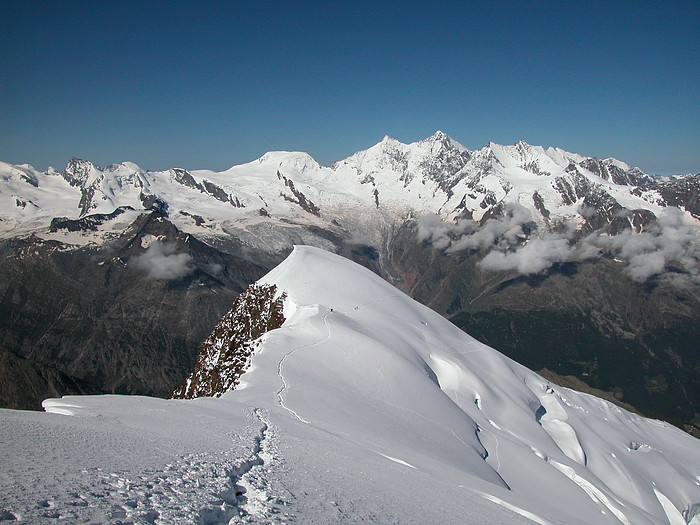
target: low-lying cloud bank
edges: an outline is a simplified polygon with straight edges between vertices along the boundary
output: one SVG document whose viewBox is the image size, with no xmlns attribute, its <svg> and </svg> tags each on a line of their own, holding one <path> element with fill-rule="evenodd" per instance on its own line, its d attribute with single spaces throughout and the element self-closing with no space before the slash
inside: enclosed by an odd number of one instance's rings
<svg viewBox="0 0 700 525">
<path fill-rule="evenodd" d="M 559 263 L 585 260 L 597 257 L 611 256 L 627 262 L 626 272 L 634 281 L 643 282 L 657 275 L 679 286 L 685 286 L 693 283 L 700 284 L 700 242 L 697 228 L 692 225 L 686 214 L 677 208 L 669 207 L 657 220 L 641 232 L 626 230 L 614 236 L 597 232 L 578 239 L 573 225 L 562 233 L 542 233 L 538 231 L 529 210 L 519 205 L 509 205 L 500 219 L 488 219 L 482 226 L 470 219 L 460 219 L 454 222 L 446 222 L 436 215 L 427 215 L 418 219 L 417 234 L 419 240 L 430 243 L 436 248 L 449 254 L 467 251 L 484 251 L 487 255 L 478 263 L 483 269 L 492 271 L 515 270 L 522 274 L 536 274 L 544 271 Z"/>
<path fill-rule="evenodd" d="M 529 224 L 533 224 L 530 212 L 522 206 L 514 205 L 507 208 L 502 218 L 488 220 L 482 225 L 471 219 L 459 219 L 454 222 L 445 222 L 439 216 L 432 214 L 424 216 L 418 219 L 418 240 L 430 242 L 437 249 L 443 249 L 448 253 L 455 253 L 467 250 L 485 249 L 492 247 L 504 249 L 524 241 L 527 237 L 526 231 Z"/>
<path fill-rule="evenodd" d="M 188 253 L 175 253 L 176 249 L 175 243 L 169 243 L 155 242 L 150 244 L 144 253 L 131 259 L 130 264 L 137 268 L 147 272 L 147 279 L 160 280 L 176 280 L 186 276 L 193 272 L 195 269 L 192 258 Z"/>
</svg>

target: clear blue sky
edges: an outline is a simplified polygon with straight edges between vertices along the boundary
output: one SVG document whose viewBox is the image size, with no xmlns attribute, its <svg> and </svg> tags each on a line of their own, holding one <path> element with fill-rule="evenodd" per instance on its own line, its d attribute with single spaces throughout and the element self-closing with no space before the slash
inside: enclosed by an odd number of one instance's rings
<svg viewBox="0 0 700 525">
<path fill-rule="evenodd" d="M 331 2 L 226 2 L 142 1 L 129 2 L 1 0 L 0 9 L 0 161 L 63 168 L 72 155 L 103 165 L 130 160 L 149 170 L 173 167 L 221 169 L 257 158 L 268 149 L 305 150 L 325 165 L 374 144 L 387 134 L 405 142 L 417 141 L 440 129 L 473 150 L 491 141 L 507 144 L 520 140 L 599 157 L 614 156 L 652 173 L 700 172 L 700 2 L 564 2 Z"/>
</svg>

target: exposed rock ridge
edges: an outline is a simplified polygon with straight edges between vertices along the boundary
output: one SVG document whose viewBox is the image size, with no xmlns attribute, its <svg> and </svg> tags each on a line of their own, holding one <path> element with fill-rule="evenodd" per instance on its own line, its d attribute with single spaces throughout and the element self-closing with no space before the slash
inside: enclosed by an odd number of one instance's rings
<svg viewBox="0 0 700 525">
<path fill-rule="evenodd" d="M 60 230 L 73 231 L 97 231 L 99 226 L 110 220 L 115 218 L 129 210 L 133 211 L 135 209 L 130 206 L 117 207 L 111 214 L 94 214 L 82 216 L 80 219 L 72 219 L 65 217 L 57 217 L 52 219 L 49 229 L 50 232 L 56 232 Z"/>
<path fill-rule="evenodd" d="M 285 319 L 282 312 L 285 294 L 278 295 L 276 285 L 259 284 L 253 283 L 235 300 L 232 308 L 221 320 L 207 339 L 203 342 L 193 371 L 183 384 L 173 392 L 173 398 L 188 399 L 206 396 L 218 397 L 237 386 L 241 375 L 247 370 L 251 354 L 260 343 L 263 335 L 269 331 L 280 327 Z"/>
</svg>

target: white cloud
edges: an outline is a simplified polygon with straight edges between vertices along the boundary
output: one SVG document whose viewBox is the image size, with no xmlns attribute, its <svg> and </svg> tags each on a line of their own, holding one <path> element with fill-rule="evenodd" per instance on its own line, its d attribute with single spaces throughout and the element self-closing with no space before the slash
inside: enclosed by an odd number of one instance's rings
<svg viewBox="0 0 700 525">
<path fill-rule="evenodd" d="M 430 242 L 437 249 L 444 250 L 448 253 L 455 253 L 467 250 L 480 249 L 486 249 L 495 246 L 506 248 L 523 241 L 526 237 L 524 225 L 532 221 L 532 217 L 529 211 L 522 206 L 515 204 L 507 206 L 503 218 L 486 220 L 482 225 L 470 219 L 462 219 L 452 222 L 445 222 L 437 215 L 431 214 L 418 218 L 417 240 Z"/>
<path fill-rule="evenodd" d="M 523 274 L 533 274 L 545 271 L 556 263 L 585 260 L 607 254 L 617 257 L 627 262 L 626 271 L 630 278 L 639 282 L 643 282 L 657 275 L 677 286 L 686 286 L 691 282 L 700 283 L 700 246 L 696 226 L 687 214 L 676 208 L 670 207 L 652 224 L 644 231 L 639 233 L 630 229 L 613 236 L 594 233 L 573 245 L 573 230 L 557 234 L 548 233 L 538 236 L 525 226 L 533 221 L 530 212 L 522 206 L 512 205 L 507 208 L 503 218 L 488 220 L 482 225 L 470 220 L 463 220 L 451 223 L 443 221 L 436 215 L 423 216 L 418 221 L 418 239 L 432 243 L 435 248 L 450 253 L 456 253 L 466 250 L 481 250 L 488 252 L 478 265 L 487 270 L 516 270 Z"/>
<path fill-rule="evenodd" d="M 569 261 L 573 255 L 575 248 L 570 245 L 568 240 L 563 238 L 543 239 L 536 238 L 514 251 L 505 252 L 496 250 L 491 251 L 478 264 L 486 270 L 516 270 L 522 274 L 534 274 L 542 272 L 557 263 Z"/>
<path fill-rule="evenodd" d="M 418 240 L 430 242 L 436 249 L 444 249 L 449 247 L 452 243 L 453 238 L 467 232 L 472 232 L 476 230 L 478 226 L 477 222 L 467 219 L 461 219 L 455 222 L 448 223 L 442 220 L 438 215 L 433 214 L 429 214 L 419 218 L 417 222 L 417 232 Z"/>
<path fill-rule="evenodd" d="M 672 274 L 667 274 L 667 266 L 674 265 L 686 274 L 686 280 L 674 275 L 668 278 L 676 284 L 693 281 L 700 282 L 700 268 L 698 264 L 700 257 L 700 247 L 696 228 L 686 222 L 686 215 L 677 208 L 669 207 L 658 219 L 657 223 L 650 226 L 647 231 L 639 233 L 632 230 L 626 230 L 613 237 L 593 234 L 584 240 L 585 244 L 615 255 L 628 261 L 627 273 L 634 280 L 642 282 L 656 275 L 664 274 L 664 278 Z"/>
<path fill-rule="evenodd" d="M 169 243 L 155 242 L 150 244 L 144 253 L 131 259 L 130 264 L 137 268 L 147 272 L 147 278 L 157 280 L 172 280 L 179 279 L 193 272 L 195 268 L 192 262 L 192 258 L 189 254 L 183 253 L 175 253 L 176 247 L 175 243 Z"/>
</svg>

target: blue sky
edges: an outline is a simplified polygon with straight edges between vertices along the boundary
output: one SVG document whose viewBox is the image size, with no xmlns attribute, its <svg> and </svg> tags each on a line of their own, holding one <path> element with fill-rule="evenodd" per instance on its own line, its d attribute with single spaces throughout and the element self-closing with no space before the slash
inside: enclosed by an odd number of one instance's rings
<svg viewBox="0 0 700 525">
<path fill-rule="evenodd" d="M 440 129 L 473 150 L 491 141 L 506 144 L 523 141 L 599 157 L 614 156 L 652 173 L 700 173 L 700 2 L 515 2 L 256 2 L 107 2 L 7 0 L 0 2 L 0 161 L 62 168 L 73 155 L 103 165 L 130 160 L 149 170 L 173 167 L 221 169 L 257 158 L 267 150 L 305 150 L 325 165 L 372 145 L 388 134 L 404 142 L 419 140 Z"/>
</svg>

